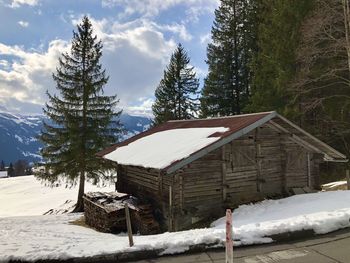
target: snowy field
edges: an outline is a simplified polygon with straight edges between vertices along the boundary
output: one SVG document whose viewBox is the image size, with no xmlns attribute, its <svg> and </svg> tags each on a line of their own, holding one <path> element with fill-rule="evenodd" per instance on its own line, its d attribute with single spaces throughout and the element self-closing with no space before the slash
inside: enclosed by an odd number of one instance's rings
<svg viewBox="0 0 350 263">
<path fill-rule="evenodd" d="M 24 177 L 0 178 L 0 217 L 17 216 L 41 215 L 48 212 L 50 210 L 54 213 L 61 213 L 70 209 L 74 205 L 77 198 L 78 191 L 78 187 L 68 188 L 64 186 L 50 188 L 46 186 L 32 176 L 22 176 Z M 87 183 L 85 190 L 86 192 L 91 191 L 114 191 L 115 188 L 114 184 L 100 187 Z"/>
<path fill-rule="evenodd" d="M 100 233 L 88 228 L 71 224 L 70 222 L 80 218 L 81 214 L 66 214 L 59 215 L 12 217 L 0 218 L 0 261 L 6 261 L 12 259 L 21 259 L 32 260 L 50 258 L 54 259 L 97 255 L 107 253 L 111 253 L 142 250 L 162 249 L 162 254 L 169 254 L 187 251 L 191 245 L 200 244 L 217 245 L 222 246 L 225 238 L 225 229 L 224 218 L 215 221 L 210 228 L 162 234 L 151 236 L 134 236 L 135 247 L 128 248 L 128 237 L 124 234 L 116 235 Z M 233 229 L 235 245 L 241 245 L 274 242 L 269 236 L 279 233 L 307 229 L 313 229 L 316 233 L 321 234 L 350 226 L 349 220 L 350 216 L 350 191 L 332 191 L 294 196 L 278 200 L 268 200 L 252 205 L 244 205 L 235 210 L 233 214 Z M 41 194 L 42 201 L 35 201 L 37 206 L 46 206 L 42 211 L 48 210 L 47 202 L 53 205 L 50 200 L 50 194 Z M 0 191 L 2 195 L 0 200 L 7 195 L 2 192 L 8 188 L 3 186 L 3 181 L 0 181 Z M 0 210 L 3 211 L 3 206 L 6 202 L 1 201 Z M 64 202 L 67 197 L 62 195 L 62 199 L 60 203 Z M 11 200 L 15 200 L 15 193 L 12 194 Z M 18 211 L 14 211 L 14 215 L 18 215 Z M 17 208 L 24 208 L 24 204 Z M 41 191 L 39 185 L 37 191 Z M 32 214 L 28 210 L 26 214 Z M 11 213 L 7 212 L 6 217 Z M 30 207 L 35 207 L 31 203 Z"/>
</svg>

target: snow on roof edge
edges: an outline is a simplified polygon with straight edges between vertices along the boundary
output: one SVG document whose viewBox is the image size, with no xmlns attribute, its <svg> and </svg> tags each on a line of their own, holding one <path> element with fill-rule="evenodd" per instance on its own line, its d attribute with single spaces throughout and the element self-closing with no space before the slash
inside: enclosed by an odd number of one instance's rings
<svg viewBox="0 0 350 263">
<path fill-rule="evenodd" d="M 223 127 L 210 127 L 208 128 L 191 128 L 166 130 L 151 134 L 134 141 L 124 146 L 119 147 L 104 156 L 104 158 L 119 163 L 117 164 L 140 166 L 146 168 L 152 168 L 161 170 L 171 165 L 173 163 L 185 159 L 193 153 L 221 139 L 221 136 L 212 137 L 213 134 L 222 133 L 229 131 L 229 128 Z"/>
</svg>

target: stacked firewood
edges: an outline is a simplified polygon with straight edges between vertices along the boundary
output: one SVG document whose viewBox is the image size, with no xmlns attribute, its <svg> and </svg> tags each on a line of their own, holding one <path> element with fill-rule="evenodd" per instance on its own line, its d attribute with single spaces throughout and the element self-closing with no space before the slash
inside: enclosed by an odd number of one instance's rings
<svg viewBox="0 0 350 263">
<path fill-rule="evenodd" d="M 124 201 L 130 198 L 130 196 L 125 194 L 115 193 L 104 193 L 97 192 L 93 193 L 88 193 L 84 195 L 84 211 L 85 221 L 88 225 L 93 227 L 99 231 L 104 232 L 110 232 L 114 233 L 122 231 L 126 228 L 125 217 L 125 211 L 123 201 Z"/>
<path fill-rule="evenodd" d="M 153 211 L 152 206 L 148 204 L 143 204 L 145 205 L 138 205 L 137 207 L 138 209 L 132 211 L 132 220 L 134 228 L 138 230 L 139 233 L 144 235 L 151 234 L 155 234 L 160 232 L 160 228 L 159 224 L 155 219 L 153 215 Z"/>
<path fill-rule="evenodd" d="M 103 232 L 118 233 L 126 231 L 125 204 L 126 202 L 130 210 L 132 226 L 133 226 L 133 232 L 138 232 L 141 234 L 155 234 L 160 232 L 159 223 L 154 219 L 153 212 L 151 205 L 147 204 L 139 204 L 139 201 L 135 198 L 127 194 L 119 193 L 115 192 L 107 193 L 96 192 L 92 193 L 91 192 L 84 195 L 84 215 L 86 224 L 94 228 L 99 231 Z"/>
</svg>

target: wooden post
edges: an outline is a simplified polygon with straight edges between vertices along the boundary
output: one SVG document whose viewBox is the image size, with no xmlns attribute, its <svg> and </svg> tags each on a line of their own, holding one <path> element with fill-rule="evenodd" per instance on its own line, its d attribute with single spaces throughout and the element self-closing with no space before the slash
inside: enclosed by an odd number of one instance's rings
<svg viewBox="0 0 350 263">
<path fill-rule="evenodd" d="M 160 171 L 158 171 L 158 191 L 160 198 L 161 200 L 162 198 L 162 175 Z"/>
<path fill-rule="evenodd" d="M 125 213 L 127 228 L 129 241 L 129 245 L 131 248 L 134 244 L 133 240 L 132 231 L 130 215 L 129 208 L 127 203 L 124 204 L 125 208 Z"/>
<path fill-rule="evenodd" d="M 346 171 L 347 188 L 347 190 L 350 190 L 350 174 L 348 168 Z"/>
<path fill-rule="evenodd" d="M 256 158 L 257 176 L 257 192 L 262 192 L 262 153 L 260 140 L 259 135 L 259 127 L 255 129 L 255 140 Z"/>
<path fill-rule="evenodd" d="M 227 170 L 226 169 L 226 162 L 225 157 L 226 153 L 226 149 L 225 145 L 223 146 L 222 147 L 222 154 L 221 158 L 222 164 L 221 168 L 222 172 L 222 186 L 221 184 L 222 192 L 222 198 L 223 202 L 225 202 L 227 198 L 227 191 L 226 174 Z"/>
<path fill-rule="evenodd" d="M 180 203 L 180 208 L 181 214 L 183 214 L 184 198 L 184 192 L 183 177 L 181 173 L 179 176 L 179 195 L 180 201 L 179 199 Z"/>
<path fill-rule="evenodd" d="M 169 189 L 169 225 L 168 230 L 169 232 L 173 231 L 173 215 L 172 198 L 172 187 L 170 184 Z"/>
<path fill-rule="evenodd" d="M 226 251 L 226 263 L 233 263 L 233 249 L 232 230 L 232 211 L 229 209 L 227 209 L 226 212 L 226 247 L 225 245 Z"/>
</svg>

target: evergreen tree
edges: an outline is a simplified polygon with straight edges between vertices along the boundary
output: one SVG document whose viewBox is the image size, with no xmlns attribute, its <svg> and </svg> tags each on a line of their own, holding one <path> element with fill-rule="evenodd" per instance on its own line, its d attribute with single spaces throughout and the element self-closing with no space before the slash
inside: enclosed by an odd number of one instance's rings
<svg viewBox="0 0 350 263">
<path fill-rule="evenodd" d="M 154 117 L 154 124 L 159 124 L 170 120 L 189 119 L 195 117 L 198 110 L 197 96 L 198 92 L 199 82 L 194 71 L 194 67 L 190 67 L 190 59 L 181 44 L 179 44 L 171 57 L 170 62 L 165 71 L 162 79 L 155 92 L 155 102 L 152 106 Z"/>
<path fill-rule="evenodd" d="M 14 168 L 12 162 L 11 162 L 7 171 L 8 177 L 13 177 L 15 175 L 14 172 Z"/>
<path fill-rule="evenodd" d="M 288 88 L 295 75 L 296 69 L 296 57 L 295 53 L 298 48 L 300 39 L 300 27 L 306 15 L 312 8 L 313 4 L 313 0 L 300 0 L 296 1 L 292 0 L 262 0 L 258 18 L 259 22 L 257 47 L 258 45 L 258 52 L 253 62 L 253 68 L 254 74 L 252 82 L 252 94 L 251 103 L 246 109 L 251 112 L 276 110 L 282 113 L 286 113 L 286 105 L 290 104 L 291 98 L 290 93 Z"/>
<path fill-rule="evenodd" d="M 201 104 L 201 113 L 203 117 L 210 116 L 240 114 L 249 101 L 252 72 L 250 65 L 257 50 L 256 44 L 257 12 L 259 1 L 239 0 L 221 0 L 221 4 L 215 12 L 215 20 L 212 29 L 212 43 L 209 44 L 207 50 L 207 63 L 209 67 L 209 72 L 204 82 L 204 87 L 202 91 Z"/>
<path fill-rule="evenodd" d="M 3 160 L 2 159 L 0 166 L 0 171 L 5 171 L 5 164 Z"/>
<path fill-rule="evenodd" d="M 53 77 L 60 96 L 48 94 L 49 100 L 44 109 L 44 113 L 50 118 L 51 123 L 44 123 L 44 129 L 40 137 L 44 145 L 41 152 L 46 161 L 46 167 L 49 172 L 44 174 L 42 178 L 52 183 L 59 181 L 62 176 L 68 183 L 75 184 L 79 180 L 78 202 L 74 211 L 82 211 L 85 180 L 90 179 L 97 181 L 108 164 L 102 162 L 96 155 L 98 151 L 116 141 L 116 135 L 120 130 L 119 116 L 121 112 L 116 113 L 113 111 L 117 103 L 116 96 L 103 96 L 103 87 L 107 83 L 108 78 L 100 63 L 100 59 L 102 55 L 102 44 L 93 33 L 92 26 L 87 16 L 77 27 L 77 32 L 73 32 L 73 38 L 70 53 L 64 53 L 59 60 L 59 65 Z"/>
</svg>

